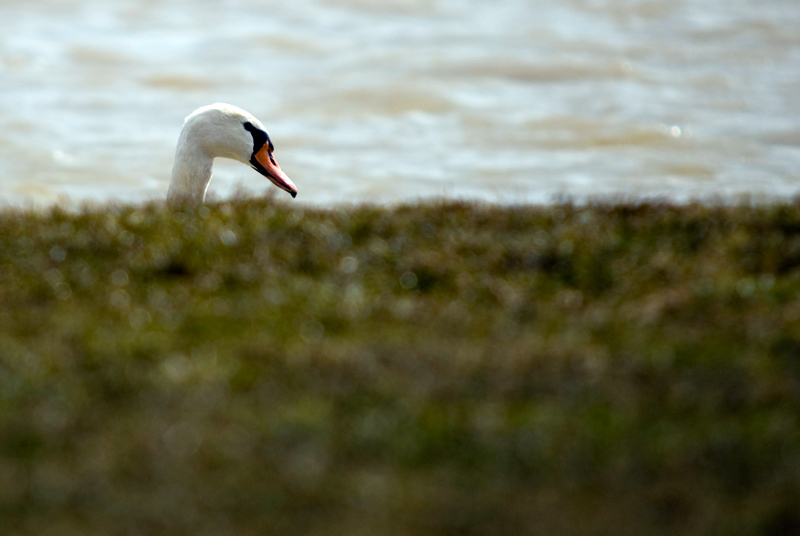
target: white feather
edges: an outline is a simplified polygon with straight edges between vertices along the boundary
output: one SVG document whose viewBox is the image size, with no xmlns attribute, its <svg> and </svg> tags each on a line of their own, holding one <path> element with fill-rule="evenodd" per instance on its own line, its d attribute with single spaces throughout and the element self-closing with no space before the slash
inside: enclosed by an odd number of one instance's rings
<svg viewBox="0 0 800 536">
<path fill-rule="evenodd" d="M 228 104 L 216 103 L 196 110 L 187 117 L 178 140 L 167 198 L 168 203 L 188 203 L 198 205 L 203 204 L 212 173 L 213 158 L 225 158 L 237 160 L 249 166 L 253 150 L 253 138 L 243 125 L 247 122 L 266 132 L 261 122 L 246 111 Z"/>
</svg>

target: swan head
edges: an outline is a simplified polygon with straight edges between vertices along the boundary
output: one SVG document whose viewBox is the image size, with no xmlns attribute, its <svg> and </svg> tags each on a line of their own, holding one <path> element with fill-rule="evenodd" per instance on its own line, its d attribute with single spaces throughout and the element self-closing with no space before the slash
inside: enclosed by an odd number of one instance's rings
<svg viewBox="0 0 800 536">
<path fill-rule="evenodd" d="M 240 108 L 228 104 L 218 103 L 197 109 L 187 117 L 178 144 L 176 159 L 176 167 L 180 160 L 226 158 L 239 161 L 251 167 L 267 178 L 278 187 L 291 194 L 293 198 L 297 195 L 297 188 L 278 164 L 274 156 L 274 146 L 263 124 L 251 114 Z M 204 193 L 207 181 L 203 189 Z"/>
</svg>

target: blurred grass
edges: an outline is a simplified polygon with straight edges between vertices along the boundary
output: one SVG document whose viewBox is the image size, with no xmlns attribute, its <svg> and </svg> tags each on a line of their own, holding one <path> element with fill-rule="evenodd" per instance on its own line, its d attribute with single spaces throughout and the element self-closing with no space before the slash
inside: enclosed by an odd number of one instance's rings
<svg viewBox="0 0 800 536">
<path fill-rule="evenodd" d="M 608 204 L 517 207 L 448 203 L 324 210 L 245 199 L 180 213 L 158 205 L 41 212 L 5 209 L 0 216 L 0 524 L 7 535 L 302 535 L 686 534 L 798 534 L 800 523 L 800 204 L 724 207 L 657 204 Z"/>
</svg>

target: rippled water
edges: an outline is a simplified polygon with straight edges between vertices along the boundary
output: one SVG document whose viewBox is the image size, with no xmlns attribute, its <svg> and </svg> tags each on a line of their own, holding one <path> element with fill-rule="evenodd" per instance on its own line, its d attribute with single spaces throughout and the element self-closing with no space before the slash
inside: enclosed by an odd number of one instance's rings
<svg viewBox="0 0 800 536">
<path fill-rule="evenodd" d="M 745 193 L 782 197 L 800 192 L 800 4 L 795 0 L 541 0 L 294 0 L 290 2 L 149 0 L 3 1 L 0 5 L 0 181 L 5 203 L 48 203 L 61 197 L 134 201 L 165 196 L 176 141 L 184 117 L 199 106 L 222 100 L 245 108 L 265 122 L 276 144 L 278 160 L 299 188 L 298 201 L 320 203 L 448 196 L 507 202 L 546 201 L 561 193 L 578 198 L 597 194 L 666 195 L 677 198 Z M 218 159 L 210 191 L 223 198 L 239 186 L 259 194 L 275 187 L 243 165 Z"/>
</svg>

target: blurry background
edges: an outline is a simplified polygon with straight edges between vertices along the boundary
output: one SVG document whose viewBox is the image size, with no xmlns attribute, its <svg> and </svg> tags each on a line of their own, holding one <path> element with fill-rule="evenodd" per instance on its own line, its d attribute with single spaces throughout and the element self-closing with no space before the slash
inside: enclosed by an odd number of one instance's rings
<svg viewBox="0 0 800 536">
<path fill-rule="evenodd" d="M 244 108 L 263 120 L 276 143 L 278 160 L 300 188 L 299 202 L 384 201 L 442 195 L 506 202 L 547 201 L 562 193 L 577 198 L 597 194 L 664 195 L 676 198 L 747 193 L 786 196 L 800 192 L 800 6 L 796 0 L 560 0 L 354 0 L 230 1 L 147 0 L 4 0 L 0 5 L 0 195 L 4 203 L 47 203 L 61 198 L 135 201 L 165 196 L 176 141 L 184 117 L 199 106 L 223 100 Z M 272 186 L 245 166 L 218 160 L 210 192 L 223 198 L 240 186 L 259 194 Z"/>
</svg>

